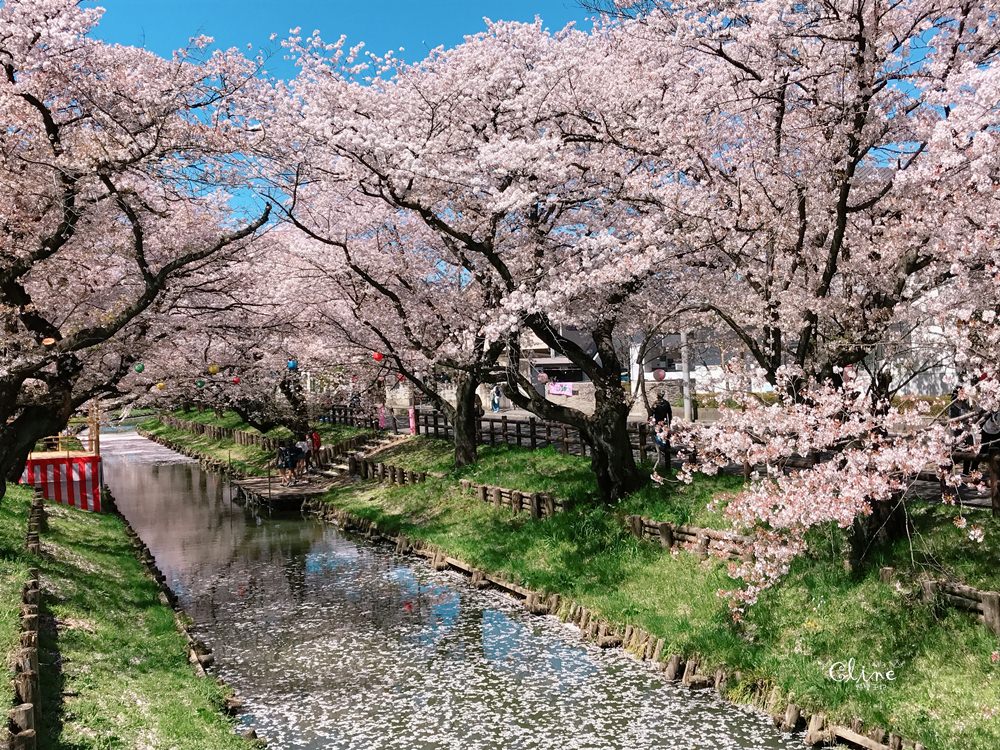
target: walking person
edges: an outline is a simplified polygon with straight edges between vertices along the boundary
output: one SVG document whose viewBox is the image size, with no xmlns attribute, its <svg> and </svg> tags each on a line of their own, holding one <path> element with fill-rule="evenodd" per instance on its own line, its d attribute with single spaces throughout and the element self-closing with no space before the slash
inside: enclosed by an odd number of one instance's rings
<svg viewBox="0 0 1000 750">
<path fill-rule="evenodd" d="M 321 446 L 321 435 L 314 429 L 309 435 L 312 451 L 312 459 L 314 467 L 318 469 L 320 463 L 319 458 Z"/>
<path fill-rule="evenodd" d="M 277 454 L 277 465 L 281 481 L 281 486 L 292 486 L 295 463 L 294 450 L 289 440 L 280 442 Z"/>
<path fill-rule="evenodd" d="M 658 484 L 662 485 L 666 479 L 660 474 L 661 468 L 665 474 L 669 474 L 671 466 L 670 451 L 670 437 L 672 418 L 672 409 L 670 403 L 666 400 L 664 392 L 660 391 L 657 395 L 649 417 L 649 424 L 653 433 L 653 439 L 657 453 L 657 460 L 650 478 Z"/>
<path fill-rule="evenodd" d="M 307 481 L 305 475 L 308 467 L 311 447 L 310 442 L 304 434 L 296 444 L 296 478 L 302 481 Z"/>
<path fill-rule="evenodd" d="M 498 382 L 492 389 L 490 394 L 491 402 L 491 411 L 494 413 L 499 413 L 502 395 L 502 390 L 501 386 Z"/>
</svg>

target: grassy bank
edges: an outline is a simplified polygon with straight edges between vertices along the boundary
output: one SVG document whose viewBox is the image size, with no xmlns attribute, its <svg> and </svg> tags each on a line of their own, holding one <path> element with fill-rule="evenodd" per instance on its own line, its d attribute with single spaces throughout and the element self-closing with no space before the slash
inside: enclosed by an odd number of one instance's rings
<svg viewBox="0 0 1000 750">
<path fill-rule="evenodd" d="M 0 692 L 3 702 L 13 699 L 13 691 L 10 686 L 10 679 L 14 676 L 11 668 L 13 651 L 19 646 L 20 612 L 22 588 L 28 576 L 28 569 L 38 559 L 27 555 L 24 548 L 31 494 L 17 488 L 9 487 L 6 496 L 0 502 L 0 655 L 3 659 L 3 687 Z M 0 730 L 0 739 L 4 736 L 5 730 Z"/>
<path fill-rule="evenodd" d="M 258 430 L 242 419 L 235 411 L 225 411 L 220 415 L 211 410 L 184 409 L 171 412 L 176 418 L 203 424 L 261 434 Z M 332 443 L 363 432 L 361 429 L 343 425 L 317 422 L 311 425 L 320 435 L 324 444 Z M 276 427 L 262 434 L 269 438 L 284 439 L 293 437 L 292 432 L 285 427 Z"/>
<path fill-rule="evenodd" d="M 214 680 L 197 677 L 186 659 L 186 640 L 176 629 L 172 610 L 159 602 L 157 586 L 143 573 L 117 517 L 87 513 L 49 504 L 50 530 L 42 535 L 45 557 L 33 559 L 40 569 L 44 593 L 40 639 L 41 685 L 44 715 L 38 743 L 43 750 L 108 750 L 113 748 L 240 749 L 254 746 L 236 735 L 231 722 L 221 714 L 223 691 Z M 9 614 L 19 604 L 21 583 L 17 580 L 28 567 L 20 552 L 31 493 L 19 487 L 10 487 L 0 506 L 0 565 L 4 616 L 0 638 L 5 646 L 10 643 Z"/>
<path fill-rule="evenodd" d="M 712 560 L 701 563 L 687 553 L 670 554 L 630 537 L 613 511 L 585 506 L 544 521 L 493 509 L 456 490 L 453 480 L 432 480 L 417 486 L 389 487 L 366 482 L 332 491 L 327 501 L 356 515 L 378 521 L 381 527 L 427 541 L 468 562 L 533 588 L 562 593 L 616 622 L 636 624 L 665 639 L 668 653 L 697 654 L 710 665 L 725 664 L 742 672 L 742 682 L 731 686 L 731 698 L 746 699 L 755 681 L 778 686 L 787 697 L 812 710 L 823 710 L 844 723 L 860 716 L 868 725 L 884 726 L 939 750 L 992 750 L 1000 745 L 1000 716 L 996 712 L 1000 693 L 1000 665 L 990 662 L 998 640 L 970 616 L 953 610 L 941 615 L 920 601 L 917 589 L 881 583 L 876 568 L 859 578 L 849 576 L 842 566 L 839 535 L 831 535 L 827 550 L 800 561 L 782 586 L 765 594 L 742 625 L 733 625 L 718 591 L 734 587 L 723 564 Z M 875 685 L 833 681 L 828 674 L 832 665 L 852 659 L 859 669 L 892 669 L 895 679 Z M 685 502 L 671 500 L 667 489 L 661 505 L 688 512 Z M 639 506 L 654 504 L 653 494 L 633 501 Z"/>
<path fill-rule="evenodd" d="M 453 483 L 463 478 L 479 484 L 502 486 L 526 492 L 546 492 L 568 500 L 591 501 L 597 496 L 597 486 L 588 458 L 564 454 L 551 447 L 537 450 L 507 446 L 480 446 L 476 464 L 458 469 L 453 469 L 453 446 L 449 441 L 420 437 L 378 452 L 379 460 L 414 470 L 442 473 Z M 722 512 L 726 498 L 740 488 L 741 478 L 729 476 L 708 477 L 700 476 L 692 484 L 674 483 L 663 487 L 647 486 L 624 500 L 616 509 L 621 514 L 640 514 L 660 520 L 713 528 L 729 528 Z M 652 472 L 651 462 L 642 467 L 645 472 Z M 717 505 L 710 510 L 707 505 L 714 499 Z"/>
<path fill-rule="evenodd" d="M 185 430 L 169 427 L 158 419 L 152 418 L 141 423 L 139 427 L 152 434 L 188 448 L 208 457 L 231 463 L 237 469 L 251 475 L 267 475 L 268 466 L 275 458 L 274 452 L 259 446 L 237 444 L 234 440 L 212 438 L 207 435 L 191 433 Z M 211 411 L 179 410 L 172 413 L 176 418 L 260 434 L 233 412 L 225 412 L 221 418 Z M 318 424 L 314 426 L 321 435 L 322 443 L 326 445 L 363 433 L 360 429 L 342 425 Z M 281 439 L 292 437 L 286 428 L 277 428 L 266 433 L 267 437 Z"/>
</svg>

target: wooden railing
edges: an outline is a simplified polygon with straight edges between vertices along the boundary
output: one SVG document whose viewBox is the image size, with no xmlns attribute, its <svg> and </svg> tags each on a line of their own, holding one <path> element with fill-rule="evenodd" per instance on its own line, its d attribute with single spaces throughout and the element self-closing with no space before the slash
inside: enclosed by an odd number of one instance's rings
<svg viewBox="0 0 1000 750">
<path fill-rule="evenodd" d="M 753 540 L 749 537 L 714 529 L 697 527 L 650 519 L 636 514 L 625 517 L 626 524 L 633 535 L 639 539 L 659 544 L 663 549 L 670 549 L 676 546 L 692 552 L 703 560 L 711 554 L 731 559 L 746 560 L 751 553 Z"/>
<path fill-rule="evenodd" d="M 568 426 L 531 417 L 524 419 L 501 416 L 483 416 L 478 421 L 477 439 L 481 445 L 509 445 L 534 449 L 552 447 L 562 453 L 583 456 L 590 456 L 591 450 L 577 429 Z M 378 430 L 380 420 L 378 414 L 364 408 L 338 405 L 325 412 L 324 417 L 335 423 Z M 453 439 L 454 427 L 444 414 L 435 410 L 420 409 L 415 412 L 415 433 L 442 439 Z M 649 452 L 650 434 L 646 423 L 635 422 L 629 425 L 628 430 L 632 450 L 640 460 L 646 460 Z M 408 434 L 410 430 L 408 410 L 385 408 L 385 429 L 397 434 Z"/>
</svg>

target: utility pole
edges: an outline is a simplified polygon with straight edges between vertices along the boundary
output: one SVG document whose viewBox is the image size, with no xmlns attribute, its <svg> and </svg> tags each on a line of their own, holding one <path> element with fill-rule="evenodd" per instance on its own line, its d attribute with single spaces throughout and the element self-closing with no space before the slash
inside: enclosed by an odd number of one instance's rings
<svg viewBox="0 0 1000 750">
<path fill-rule="evenodd" d="M 690 357 L 686 331 L 682 330 L 680 334 L 681 342 L 682 380 L 684 420 L 691 421 L 693 416 L 690 371 Z"/>
</svg>

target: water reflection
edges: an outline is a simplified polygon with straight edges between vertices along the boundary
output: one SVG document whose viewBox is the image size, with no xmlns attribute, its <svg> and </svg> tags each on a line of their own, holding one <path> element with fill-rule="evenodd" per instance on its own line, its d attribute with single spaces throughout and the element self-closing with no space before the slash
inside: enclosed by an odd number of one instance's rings
<svg viewBox="0 0 1000 750">
<path fill-rule="evenodd" d="M 709 693 L 692 693 L 665 684 L 644 667 L 617 651 L 602 651 L 581 642 L 577 630 L 550 618 L 531 617 L 502 595 L 474 590 L 455 578 L 374 545 L 344 538 L 333 528 L 300 518 L 258 518 L 231 503 L 225 482 L 157 445 L 128 434 L 105 439 L 106 475 L 120 507 L 146 541 L 192 618 L 198 635 L 215 649 L 217 669 L 248 704 L 242 721 L 255 727 L 272 748 L 332 749 L 411 748 L 433 749 L 570 748 L 774 750 L 799 746 L 799 740 L 781 736 L 760 716 L 727 706 Z"/>
</svg>

